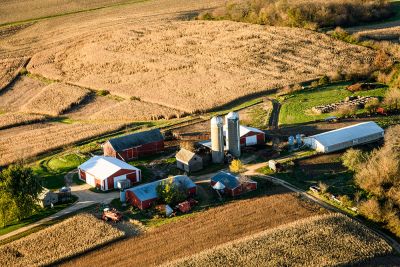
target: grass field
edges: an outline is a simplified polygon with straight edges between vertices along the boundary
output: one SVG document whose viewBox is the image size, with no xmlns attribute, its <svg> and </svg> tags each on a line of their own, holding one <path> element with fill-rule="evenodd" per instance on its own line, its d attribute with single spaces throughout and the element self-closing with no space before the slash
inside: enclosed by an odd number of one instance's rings
<svg viewBox="0 0 400 267">
<path fill-rule="evenodd" d="M 279 116 L 279 124 L 282 126 L 287 126 L 293 124 L 305 123 L 325 118 L 336 114 L 332 113 L 327 113 L 319 115 L 314 114 L 310 108 L 320 105 L 335 103 L 343 100 L 347 97 L 352 95 L 384 97 L 383 96 L 387 88 L 383 87 L 371 90 L 352 93 L 344 88 L 348 85 L 348 83 L 342 83 L 319 87 L 293 93 L 283 97 L 281 110 Z M 359 109 L 356 113 L 365 113 L 365 109 Z"/>
<path fill-rule="evenodd" d="M 81 214 L 70 218 L 62 222 L 49 227 L 46 229 L 0 247 L 0 264 L 3 266 L 39 266 L 48 265 L 64 258 L 69 257 L 112 241 L 122 237 L 124 233 L 114 228 L 110 225 L 98 219 L 91 215 L 85 214 Z"/>
<path fill-rule="evenodd" d="M 169 267 L 176 266 L 194 267 L 223 266 L 338 266 L 355 264 L 379 256 L 392 253 L 392 248 L 387 243 L 364 226 L 343 215 L 333 214 L 308 218 L 251 236 L 215 248 L 209 249 L 192 257 L 164 265 Z"/>
<path fill-rule="evenodd" d="M 312 216 L 320 212 L 319 208 L 308 202 L 302 200 L 280 187 L 271 187 L 268 195 L 249 199 L 236 201 L 219 207 L 209 209 L 185 218 L 162 225 L 137 237 L 115 243 L 105 248 L 98 250 L 66 263 L 67 266 L 106 266 L 110 265 L 121 266 L 133 265 L 140 266 L 153 266 L 165 262 L 194 254 L 208 248 L 268 229 L 300 219 Z M 109 257 L 101 257 L 105 252 Z"/>
</svg>

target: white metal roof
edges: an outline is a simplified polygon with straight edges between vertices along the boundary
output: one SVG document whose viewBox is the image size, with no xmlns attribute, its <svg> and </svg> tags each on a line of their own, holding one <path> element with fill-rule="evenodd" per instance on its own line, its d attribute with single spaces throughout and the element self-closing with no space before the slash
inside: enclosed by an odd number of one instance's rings
<svg viewBox="0 0 400 267">
<path fill-rule="evenodd" d="M 248 134 L 249 132 L 264 133 L 263 131 L 256 128 L 251 127 L 247 126 L 240 125 L 239 132 L 240 130 L 240 137 L 242 137 Z M 227 127 L 225 124 L 224 129 L 224 136 L 226 136 Z"/>
<path fill-rule="evenodd" d="M 383 135 L 384 130 L 373 121 L 368 121 L 370 122 L 365 122 L 353 125 L 338 129 L 323 133 L 312 136 L 309 138 L 313 138 L 325 147 L 349 141 L 360 138 L 366 137 L 373 134 L 382 133 Z"/>
<path fill-rule="evenodd" d="M 95 156 L 90 159 L 84 163 L 79 166 L 78 168 L 92 175 L 101 180 L 105 180 L 106 179 L 118 171 L 123 169 L 132 170 L 137 170 L 139 169 L 125 162 L 113 157 L 99 156 Z"/>
</svg>

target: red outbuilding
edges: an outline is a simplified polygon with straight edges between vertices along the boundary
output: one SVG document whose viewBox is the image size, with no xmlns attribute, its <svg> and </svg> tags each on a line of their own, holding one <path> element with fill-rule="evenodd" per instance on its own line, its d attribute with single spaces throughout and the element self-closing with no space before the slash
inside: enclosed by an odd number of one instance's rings
<svg viewBox="0 0 400 267">
<path fill-rule="evenodd" d="M 252 127 L 244 126 L 240 125 L 240 145 L 242 146 L 246 146 L 261 145 L 265 144 L 265 133 L 261 130 Z"/>
<path fill-rule="evenodd" d="M 233 197 L 249 191 L 257 190 L 257 182 L 254 181 L 246 177 L 238 177 L 228 172 L 221 171 L 211 178 L 211 186 L 216 189 L 223 192 L 228 195 Z M 215 186 L 218 182 L 218 187 L 216 188 Z"/>
<path fill-rule="evenodd" d="M 158 200 L 157 188 L 162 182 L 167 180 L 171 178 L 167 178 L 162 180 L 158 180 L 153 182 L 137 186 L 126 190 L 126 201 L 132 205 L 137 207 L 142 210 L 150 207 Z M 180 175 L 172 177 L 174 184 L 184 189 L 187 193 L 188 197 L 196 195 L 196 185 L 188 176 L 184 175 Z"/>
<path fill-rule="evenodd" d="M 164 139 L 159 129 L 155 129 L 153 130 L 145 131 L 119 137 L 108 140 L 107 142 L 103 144 L 103 148 L 104 156 L 109 156 L 117 158 L 126 161 L 136 159 L 142 156 L 149 155 L 159 152 L 164 150 Z"/>
<path fill-rule="evenodd" d="M 79 179 L 100 190 L 105 191 L 115 189 L 117 188 L 117 182 L 121 180 L 130 180 L 131 183 L 138 183 L 141 179 L 141 170 L 125 162 L 118 159 L 111 157 L 99 156 L 95 156 L 90 159 L 78 167 Z"/>
</svg>

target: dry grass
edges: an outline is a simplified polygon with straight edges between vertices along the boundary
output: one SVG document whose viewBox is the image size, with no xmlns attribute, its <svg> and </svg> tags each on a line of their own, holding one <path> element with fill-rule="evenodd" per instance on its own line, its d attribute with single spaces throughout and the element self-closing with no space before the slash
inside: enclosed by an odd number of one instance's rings
<svg viewBox="0 0 400 267">
<path fill-rule="evenodd" d="M 11 59 L 6 59 L 0 60 L 0 91 L 8 85 L 18 74 L 22 67 L 26 64 L 27 60 L 27 58 L 9 58 Z"/>
<path fill-rule="evenodd" d="M 25 76 L 21 76 L 0 95 L 0 109 L 15 112 L 20 111 L 21 107 L 24 105 L 37 95 L 40 91 L 46 84 L 42 82 Z"/>
<path fill-rule="evenodd" d="M 8 113 L 0 115 L 0 130 L 2 129 L 11 127 L 24 124 L 28 124 L 30 123 L 43 121 L 46 117 L 42 115 L 33 114 L 15 113 Z"/>
<path fill-rule="evenodd" d="M 59 123 L 41 123 L 37 124 L 17 127 L 0 131 L 0 165 L 5 165 L 20 160 L 26 159 L 37 155 L 46 152 L 59 148 L 109 132 L 119 129 L 124 125 L 116 123 L 106 123 L 102 124 L 94 123 L 75 123 L 71 124 Z"/>
<path fill-rule="evenodd" d="M 343 215 L 333 214 L 313 217 L 302 220 L 267 231 L 202 252 L 195 256 L 165 265 L 169 267 L 176 266 L 194 267 L 223 266 L 335 266 L 352 264 L 378 256 L 391 253 L 392 249 L 387 243 L 364 226 Z"/>
<path fill-rule="evenodd" d="M 89 118 L 98 121 L 117 121 L 121 122 L 138 121 L 144 121 L 162 119 L 164 118 L 169 119 L 181 116 L 182 112 L 177 110 L 154 104 L 138 101 L 127 100 L 112 106 L 104 109 L 96 113 Z"/>
<path fill-rule="evenodd" d="M 102 249 L 90 253 L 64 264 L 68 266 L 152 266 L 194 254 L 211 247 L 215 246 L 268 229 L 314 215 L 318 212 L 319 208 L 312 204 L 301 200 L 281 187 L 273 187 L 269 193 L 273 195 L 238 201 L 214 208 L 168 224 L 160 226 L 137 237 L 122 241 Z"/>
<path fill-rule="evenodd" d="M 360 38 L 361 39 L 371 39 L 380 41 L 381 40 L 393 40 L 397 42 L 399 41 L 400 33 L 400 26 L 395 26 L 397 27 L 390 27 L 382 29 L 373 29 L 361 31 L 356 33 L 356 36 Z"/>
<path fill-rule="evenodd" d="M 78 254 L 115 240 L 124 236 L 124 233 L 89 214 L 81 214 L 68 219 L 62 222 L 18 240 L 0 247 L 0 266 L 41 266 L 50 264 L 62 259 Z"/>
<path fill-rule="evenodd" d="M 68 46 L 61 46 L 40 52 L 33 56 L 28 68 L 32 72 L 54 79 L 65 80 L 94 89 L 104 89 L 126 98 L 138 97 L 143 101 L 162 105 L 184 111 L 206 110 L 223 105 L 240 97 L 277 87 L 314 78 L 329 72 L 336 71 L 351 72 L 354 66 L 369 66 L 375 53 L 371 50 L 332 39 L 326 35 L 301 29 L 290 28 L 270 27 L 223 21 L 218 22 L 193 21 L 156 24 L 147 26 L 128 26 L 121 30 L 110 31 L 91 35 L 83 42 L 72 41 Z"/>
<path fill-rule="evenodd" d="M 33 113 L 50 115 L 55 116 L 59 115 L 63 113 L 74 105 L 78 105 L 90 92 L 89 90 L 74 86 L 58 83 L 53 83 L 40 90 L 42 91 L 33 98 L 22 107 L 22 111 Z"/>
</svg>

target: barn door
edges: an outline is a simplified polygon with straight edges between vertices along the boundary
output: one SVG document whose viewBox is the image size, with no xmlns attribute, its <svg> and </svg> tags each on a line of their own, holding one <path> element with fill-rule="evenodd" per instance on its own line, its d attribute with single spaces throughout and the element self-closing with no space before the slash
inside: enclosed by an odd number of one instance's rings
<svg viewBox="0 0 400 267">
<path fill-rule="evenodd" d="M 257 143 L 257 136 L 256 135 L 252 136 L 246 137 L 246 146 L 256 145 Z"/>
</svg>

